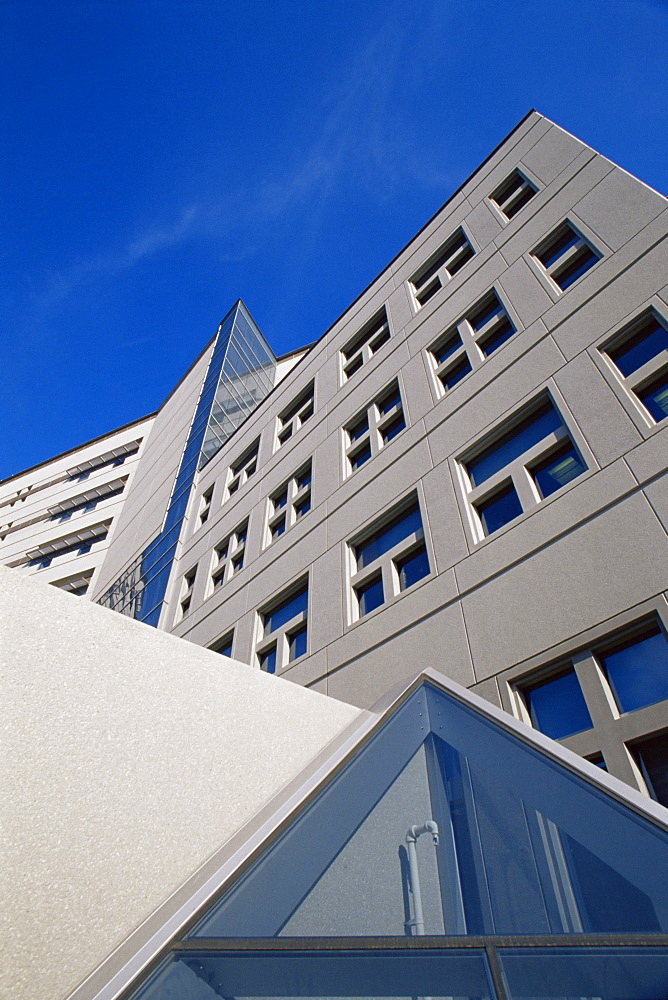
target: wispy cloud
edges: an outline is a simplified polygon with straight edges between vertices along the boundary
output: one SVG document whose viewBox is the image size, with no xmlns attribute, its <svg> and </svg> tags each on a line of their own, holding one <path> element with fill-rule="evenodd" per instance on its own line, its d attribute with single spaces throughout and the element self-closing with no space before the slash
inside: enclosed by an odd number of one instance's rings
<svg viewBox="0 0 668 1000">
<path fill-rule="evenodd" d="M 267 178 L 208 203 L 197 196 L 170 221 L 154 224 L 131 238 L 120 250 L 86 255 L 64 272 L 52 274 L 37 299 L 37 310 L 43 315 L 90 281 L 124 272 L 160 252 L 203 237 L 214 238 L 224 243 L 235 237 L 236 251 L 225 250 L 221 258 L 239 260 L 255 251 L 267 228 L 307 203 L 313 226 L 342 174 L 375 191 L 391 188 L 409 171 L 419 173 L 402 131 L 393 120 L 392 103 L 402 65 L 406 66 L 406 32 L 402 29 L 406 12 L 403 0 L 394 0 L 378 30 L 359 51 L 330 94 L 325 97 L 321 128 L 309 143 L 304 143 L 295 163 L 281 176 Z"/>
</svg>

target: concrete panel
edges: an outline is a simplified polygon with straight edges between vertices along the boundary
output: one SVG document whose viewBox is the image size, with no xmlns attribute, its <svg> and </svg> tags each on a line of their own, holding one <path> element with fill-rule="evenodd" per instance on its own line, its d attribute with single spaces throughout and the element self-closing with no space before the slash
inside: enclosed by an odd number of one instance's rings
<svg viewBox="0 0 668 1000">
<path fill-rule="evenodd" d="M 612 249 L 616 250 L 647 225 L 653 219 L 668 207 L 666 199 L 620 168 L 616 167 L 583 198 L 575 204 L 575 211 Z"/>
<path fill-rule="evenodd" d="M 658 430 L 626 456 L 626 460 L 633 473 L 642 485 L 656 475 L 664 471 L 666 467 L 666 457 L 668 453 L 668 426 Z"/>
<path fill-rule="evenodd" d="M 465 225 L 481 249 L 485 247 L 498 236 L 503 229 L 503 225 L 497 216 L 493 214 L 492 210 L 486 202 L 482 201 L 464 219 Z"/>
<path fill-rule="evenodd" d="M 636 445 L 642 440 L 639 432 L 588 354 L 581 354 L 558 372 L 555 376 L 555 381 L 601 467 L 605 466 Z"/>
<path fill-rule="evenodd" d="M 359 714 L 356 709 L 228 660 L 222 671 L 220 656 L 3 569 L 1 570 L 6 788 L 6 916 L 12 929 L 11 946 L 0 981 L 0 991 L 7 1000 L 54 1000 L 67 996 L 74 987 L 274 794 Z"/>
<path fill-rule="evenodd" d="M 550 544 L 561 535 L 574 531 L 604 508 L 637 489 L 635 481 L 624 462 L 619 461 L 605 469 L 574 483 L 559 496 L 555 496 L 527 513 L 512 525 L 490 537 L 477 547 L 468 559 L 457 566 L 455 571 L 460 592 L 465 593 L 477 587 L 515 563 L 525 560 L 533 553 Z"/>
<path fill-rule="evenodd" d="M 373 707 L 381 692 L 431 666 L 465 686 L 469 686 L 474 680 L 465 632 L 459 607 L 452 605 L 440 610 L 415 627 L 396 635 L 381 645 L 368 650 L 354 660 L 347 662 L 328 676 L 328 694 L 333 697 L 342 698 L 361 707 Z"/>
<path fill-rule="evenodd" d="M 498 682 L 496 678 L 489 678 L 471 686 L 470 690 L 482 697 L 499 708 L 503 708 L 499 691 Z"/>
<path fill-rule="evenodd" d="M 534 390 L 538 391 L 549 377 L 553 375 L 563 364 L 563 358 L 551 339 L 543 339 L 535 348 L 521 357 L 511 368 L 507 369 L 491 384 L 487 385 L 476 396 L 475 406 L 469 406 L 448 414 L 440 407 L 425 418 L 426 429 L 431 432 L 429 443 L 435 465 L 459 451 L 493 426 L 507 413 L 509 401 L 521 401 Z M 470 377 L 471 382 L 478 373 Z M 485 365 L 478 372 L 483 373 Z"/>
<path fill-rule="evenodd" d="M 425 502 L 425 509 L 423 519 L 430 533 L 436 560 L 436 571 L 440 574 L 468 556 L 469 550 L 448 462 L 443 462 L 435 469 L 425 475 L 422 480 Z"/>
<path fill-rule="evenodd" d="M 668 532 L 668 474 L 665 474 L 646 487 L 644 493 L 651 505 L 656 515 L 661 522 L 665 530 Z"/>
<path fill-rule="evenodd" d="M 520 258 L 502 273 L 498 281 L 499 287 L 517 313 L 526 328 L 552 306 L 552 300 L 524 259 Z"/>
<path fill-rule="evenodd" d="M 516 565 L 464 597 L 462 602 L 477 680 L 481 680 L 533 655 L 537 654 L 662 591 L 668 578 L 668 550 L 663 529 L 644 497 L 634 495 Z"/>
<path fill-rule="evenodd" d="M 545 184 L 549 184 L 581 153 L 588 150 L 587 146 L 557 126 L 553 126 L 550 130 L 535 143 L 522 157 L 521 164 L 525 165 Z"/>
<path fill-rule="evenodd" d="M 309 596 L 309 643 L 312 650 L 319 649 L 335 640 L 343 633 L 344 625 L 343 579 L 344 572 L 341 548 L 337 545 L 327 551 L 314 561 L 311 574 L 311 584 Z"/>
</svg>

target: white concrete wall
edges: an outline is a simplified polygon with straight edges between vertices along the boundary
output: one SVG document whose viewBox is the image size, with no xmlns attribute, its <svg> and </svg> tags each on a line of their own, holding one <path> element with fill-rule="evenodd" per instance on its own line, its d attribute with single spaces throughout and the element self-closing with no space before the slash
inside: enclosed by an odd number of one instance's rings
<svg viewBox="0 0 668 1000">
<path fill-rule="evenodd" d="M 4 845 L 5 954 L 0 973 L 0 995 L 6 1000 L 55 1000 L 66 996 L 153 910 L 359 714 L 359 710 L 253 669 L 4 568 L 0 568 L 0 633 L 4 751 Z"/>
</svg>

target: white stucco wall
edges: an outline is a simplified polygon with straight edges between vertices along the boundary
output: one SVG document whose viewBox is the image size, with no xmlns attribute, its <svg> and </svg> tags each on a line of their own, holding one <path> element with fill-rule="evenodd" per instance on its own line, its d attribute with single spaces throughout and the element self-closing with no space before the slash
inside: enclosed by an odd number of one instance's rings
<svg viewBox="0 0 668 1000">
<path fill-rule="evenodd" d="M 4 948 L 0 993 L 5 1000 L 54 1000 L 67 996 L 125 937 L 333 738 L 360 714 L 359 710 L 231 660 L 0 567 L 0 636 L 4 778 Z"/>
</svg>

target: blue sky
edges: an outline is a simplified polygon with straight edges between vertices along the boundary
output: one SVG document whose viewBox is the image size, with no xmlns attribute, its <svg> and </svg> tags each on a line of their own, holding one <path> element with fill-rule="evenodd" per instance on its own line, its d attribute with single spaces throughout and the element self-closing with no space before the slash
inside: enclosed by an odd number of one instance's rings
<svg viewBox="0 0 668 1000">
<path fill-rule="evenodd" d="M 0 479 L 156 409 L 207 341 L 237 296 L 243 298 L 277 354 L 317 339 L 532 106 L 662 192 L 668 190 L 666 147 L 668 2 L 659 0 L 310 0 L 0 0 L 0 58 L 2 146 L 0 219 L 2 358 Z"/>
</svg>

